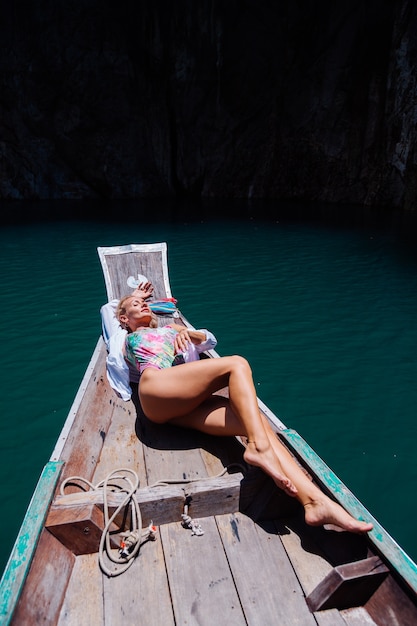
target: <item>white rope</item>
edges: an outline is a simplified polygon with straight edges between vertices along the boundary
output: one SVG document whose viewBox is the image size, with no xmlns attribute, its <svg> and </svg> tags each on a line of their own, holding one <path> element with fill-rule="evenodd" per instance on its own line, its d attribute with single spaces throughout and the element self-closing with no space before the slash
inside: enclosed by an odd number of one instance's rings
<svg viewBox="0 0 417 626">
<path fill-rule="evenodd" d="M 103 496 L 104 528 L 101 536 L 99 548 L 99 563 L 103 572 L 110 577 L 117 576 L 124 572 L 130 567 L 144 540 L 148 539 L 151 533 L 151 527 L 142 533 L 142 519 L 139 505 L 134 495 L 139 486 L 139 480 L 137 475 L 132 469 L 122 468 L 112 472 L 102 481 L 95 485 L 86 479 L 78 476 L 69 477 L 60 486 L 61 495 L 64 495 L 65 487 L 76 482 L 80 482 L 89 486 L 92 491 L 102 490 Z M 115 556 L 115 551 L 111 546 L 111 525 L 122 510 L 128 504 L 131 509 L 131 530 L 127 533 L 123 533 L 124 542 L 118 556 Z M 110 517 L 109 515 L 108 496 L 109 492 L 125 493 L 126 495 Z M 118 566 L 112 569 L 105 563 L 105 554 L 112 563 Z M 116 480 L 123 480 L 127 482 L 128 488 L 112 482 Z"/>
<path fill-rule="evenodd" d="M 187 497 L 184 507 L 184 512 L 181 516 L 183 521 L 182 522 L 183 527 L 192 530 L 191 535 L 200 536 L 204 534 L 204 532 L 200 524 L 191 518 L 188 514 L 188 499 Z"/>
<path fill-rule="evenodd" d="M 65 495 L 65 488 L 70 484 L 80 487 L 79 483 L 87 485 L 90 491 L 102 491 L 103 495 L 104 528 L 101 536 L 99 548 L 99 563 L 102 570 L 108 577 L 114 577 L 123 573 L 130 567 L 142 544 L 146 541 L 155 539 L 156 527 L 151 523 L 144 532 L 142 528 L 142 518 L 138 501 L 134 496 L 139 486 L 139 478 L 134 470 L 127 468 L 120 468 L 109 473 L 107 477 L 95 485 L 85 478 L 77 476 L 70 476 L 62 482 L 60 488 L 61 495 Z M 111 525 L 122 510 L 129 505 L 131 510 L 131 526 L 130 530 L 121 534 L 122 540 L 118 555 L 115 557 L 115 550 L 111 546 Z M 225 468 L 216 476 L 188 479 L 165 479 L 156 482 L 149 487 L 161 486 L 171 484 L 183 484 L 202 481 L 222 477 L 232 465 L 238 465 L 243 472 L 245 471 L 241 465 L 233 464 Z M 184 528 L 191 528 L 193 536 L 205 534 L 201 526 L 188 515 L 188 500 L 186 500 L 182 517 Z M 108 492 L 126 493 L 125 497 L 110 517 L 109 515 Z M 128 488 L 123 487 L 119 484 L 111 481 L 122 480 L 126 481 Z M 105 556 L 110 561 L 115 564 L 112 569 L 105 564 Z"/>
</svg>

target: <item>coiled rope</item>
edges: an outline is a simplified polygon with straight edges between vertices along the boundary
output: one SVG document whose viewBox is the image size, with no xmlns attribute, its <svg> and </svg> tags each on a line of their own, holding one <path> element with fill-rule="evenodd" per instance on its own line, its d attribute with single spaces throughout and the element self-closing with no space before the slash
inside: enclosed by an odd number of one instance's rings
<svg viewBox="0 0 417 626">
<path fill-rule="evenodd" d="M 70 476 L 62 482 L 60 488 L 60 494 L 65 496 L 65 489 L 70 485 L 82 488 L 78 483 L 89 486 L 88 491 L 103 491 L 103 501 L 104 525 L 99 546 L 99 566 L 108 577 L 114 577 L 123 573 L 131 566 L 143 543 L 148 540 L 154 540 L 156 529 L 151 523 L 144 532 L 142 525 L 142 518 L 139 504 L 134 495 L 139 487 L 139 479 L 135 471 L 129 468 L 119 468 L 109 473 L 106 478 L 95 485 L 85 478 L 78 476 Z M 131 527 L 129 531 L 121 534 L 123 540 L 118 555 L 115 555 L 115 551 L 111 546 L 111 525 L 122 510 L 129 505 L 131 510 Z M 209 480 L 223 476 L 231 467 L 236 466 L 245 474 L 245 468 L 239 464 L 232 464 L 224 468 L 217 476 L 188 479 L 166 479 L 158 481 L 149 487 L 154 487 L 172 484 L 184 484 Z M 108 494 L 114 492 L 127 494 L 111 516 L 109 515 Z M 184 527 L 192 529 L 194 535 L 202 535 L 203 531 L 191 518 L 188 514 L 188 503 L 182 516 Z M 106 565 L 105 556 L 116 566 L 112 569 Z M 127 488 L 115 482 L 117 480 L 124 480 L 127 484 Z"/>
</svg>

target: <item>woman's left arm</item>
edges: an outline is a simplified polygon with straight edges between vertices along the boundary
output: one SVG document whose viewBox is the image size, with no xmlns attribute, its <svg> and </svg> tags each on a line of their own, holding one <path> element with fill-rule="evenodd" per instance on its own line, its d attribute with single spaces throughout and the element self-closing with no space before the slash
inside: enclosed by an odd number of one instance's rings
<svg viewBox="0 0 417 626">
<path fill-rule="evenodd" d="M 205 332 L 198 330 L 194 330 L 178 324 L 170 324 L 178 333 L 175 338 L 175 346 L 177 352 L 185 351 L 189 342 L 193 343 L 194 345 L 198 345 L 206 341 L 206 336 Z"/>
</svg>

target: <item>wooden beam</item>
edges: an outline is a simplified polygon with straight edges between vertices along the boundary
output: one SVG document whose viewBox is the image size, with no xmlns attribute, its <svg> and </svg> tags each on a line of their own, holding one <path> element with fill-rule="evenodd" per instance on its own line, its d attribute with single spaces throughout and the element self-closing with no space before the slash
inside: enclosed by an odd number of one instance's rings
<svg viewBox="0 0 417 626">
<path fill-rule="evenodd" d="M 148 526 L 151 522 L 157 526 L 175 521 L 180 521 L 186 501 L 189 515 L 194 518 L 199 518 L 239 511 L 240 484 L 243 477 L 241 473 L 237 473 L 193 482 L 146 487 L 138 490 L 135 495 L 140 508 L 143 526 Z M 94 491 L 80 492 L 56 497 L 51 506 L 46 523 L 47 529 L 76 554 L 86 554 L 97 550 L 101 533 L 104 526 L 101 510 L 104 504 L 104 492 L 99 489 Z M 126 494 L 109 492 L 107 497 L 110 516 L 125 498 Z M 123 511 L 115 522 L 120 526 L 123 522 Z"/>
<path fill-rule="evenodd" d="M 340 610 L 364 605 L 369 599 L 389 573 L 388 569 L 379 557 L 375 556 L 363 560 L 346 564 L 333 568 L 323 580 L 310 594 L 306 599 L 308 606 L 312 612 L 327 609 L 336 608 Z"/>
<path fill-rule="evenodd" d="M 75 555 L 89 554 L 98 552 L 104 524 L 104 519 L 103 512 L 96 506 L 90 503 L 86 503 L 75 507 L 66 508 L 66 510 L 60 509 L 51 510 L 48 516 L 46 527 L 57 539 Z M 118 532 L 118 527 L 112 523 L 111 531 Z M 117 548 L 118 544 L 111 540 L 112 547 Z"/>
</svg>

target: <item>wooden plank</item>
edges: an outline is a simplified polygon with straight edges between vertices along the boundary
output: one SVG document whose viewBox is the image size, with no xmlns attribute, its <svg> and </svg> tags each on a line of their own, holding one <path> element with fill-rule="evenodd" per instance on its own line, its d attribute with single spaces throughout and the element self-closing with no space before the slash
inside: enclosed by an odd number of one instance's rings
<svg viewBox="0 0 417 626">
<path fill-rule="evenodd" d="M 357 608 L 347 609 L 340 612 L 340 617 L 347 626 L 377 626 L 377 624 L 381 626 L 380 622 L 375 622 L 372 618 L 367 612 L 365 608 L 361 607 L 355 607 Z M 393 626 L 393 624 L 409 624 L 406 622 L 395 622 L 389 621 L 385 626 Z"/>
<path fill-rule="evenodd" d="M 207 477 L 207 470 L 198 448 L 199 433 L 188 429 L 183 429 L 167 424 L 159 425 L 151 422 L 143 417 L 138 426 L 140 439 L 144 445 L 144 454 L 148 486 L 163 480 Z"/>
<path fill-rule="evenodd" d="M 103 358 L 97 364 L 92 375 L 90 383 L 78 407 L 77 414 L 62 450 L 61 458 L 66 464 L 63 472 L 62 479 L 75 475 L 91 480 L 105 439 L 110 425 L 115 404 L 118 399 L 110 387 L 106 379 L 104 351 Z"/>
<path fill-rule="evenodd" d="M 210 517 L 200 520 L 204 531 L 204 536 L 194 536 L 179 523 L 162 526 L 160 530 L 176 623 L 191 626 L 211 626 L 215 624 L 224 624 L 240 626 L 246 623 L 230 570 L 214 518 Z"/>
<path fill-rule="evenodd" d="M 408 625 L 417 624 L 417 609 L 414 596 L 410 593 L 406 595 L 393 576 L 388 576 L 366 604 L 366 609 L 375 622 L 381 626 L 390 626 L 394 624 Z"/>
<path fill-rule="evenodd" d="M 389 571 L 379 557 L 374 556 L 366 559 L 335 567 L 329 573 L 313 590 L 307 598 L 307 603 L 312 611 L 331 608 L 345 609 L 364 605 L 386 577 Z"/>
<path fill-rule="evenodd" d="M 39 624 L 55 625 L 57 621 L 75 560 L 74 555 L 68 550 L 48 531 L 44 530 L 41 535 L 34 558 L 18 603 L 11 622 L 12 626 L 32 626 Z"/>
<path fill-rule="evenodd" d="M 106 626 L 115 626 L 121 624 L 129 625 L 164 626 L 171 626 L 175 625 L 161 541 L 158 533 L 156 541 L 148 542 L 142 545 L 137 556 L 128 571 L 119 576 L 110 578 L 103 576 L 105 622 Z M 97 626 L 98 623 L 90 626 Z"/>
<path fill-rule="evenodd" d="M 102 367 L 102 363 L 106 355 L 106 349 L 102 337 L 99 336 L 95 349 L 85 372 L 79 388 L 77 392 L 65 422 L 57 441 L 50 459 L 52 461 L 57 461 L 61 459 L 61 454 L 78 413 L 81 402 L 90 384 L 90 380 L 94 379 L 97 374 L 97 368 Z"/>
<path fill-rule="evenodd" d="M 140 485 L 146 485 L 146 474 L 142 443 L 138 438 L 135 432 L 136 410 L 132 401 L 125 402 L 119 399 L 114 396 L 112 418 L 93 477 L 92 484 L 98 484 L 103 480 L 112 472 L 120 468 L 129 468 L 136 472 L 139 479 Z"/>
<path fill-rule="evenodd" d="M 20 594 L 31 564 L 53 494 L 63 466 L 63 462 L 50 462 L 44 467 L 29 505 L 7 564 L 0 583 L 0 617 L 8 623 Z"/>
<path fill-rule="evenodd" d="M 212 448 L 210 451 L 206 449 L 201 449 L 200 453 L 208 475 L 215 475 L 222 472 L 225 467 L 219 457 L 213 453 Z M 229 465 L 229 463 L 226 464 Z"/>
<path fill-rule="evenodd" d="M 306 596 L 319 584 L 332 569 L 332 565 L 327 559 L 323 550 L 322 540 L 326 533 L 323 529 L 306 527 L 302 514 L 290 520 L 283 520 L 275 521 L 275 524 L 294 570 Z M 345 626 L 346 623 L 337 609 L 327 609 L 314 614 L 319 626 Z M 343 539 L 342 535 L 347 533 L 337 533 L 338 539 Z"/>
<path fill-rule="evenodd" d="M 269 522 L 258 525 L 244 515 L 239 513 L 216 517 L 216 519 L 228 559 L 248 626 L 263 626 L 267 624 L 311 626 L 317 624 L 306 604 L 304 594 L 273 524 Z"/>
<path fill-rule="evenodd" d="M 280 533 L 282 542 L 288 554 L 294 569 L 306 595 L 310 594 L 332 569 L 332 565 L 326 560 L 320 546 L 312 542 L 310 538 L 305 535 L 303 527 L 301 523 L 295 524 L 293 520 L 286 524 L 286 519 L 275 523 L 277 528 Z"/>
<path fill-rule="evenodd" d="M 99 567 L 97 554 L 90 554 L 77 557 L 67 589 L 57 624 L 57 626 L 96 626 L 104 624 L 103 595 L 103 579 L 101 571 Z"/>
<path fill-rule="evenodd" d="M 87 503 L 76 507 L 56 508 L 49 513 L 46 525 L 47 529 L 66 547 L 75 555 L 80 555 L 98 552 L 104 526 L 104 516 L 102 511 L 93 504 Z M 112 523 L 111 531 L 118 532 L 118 526 Z"/>
<path fill-rule="evenodd" d="M 140 508 L 143 525 L 147 526 L 152 520 L 157 526 L 175 521 L 179 521 L 187 498 L 190 515 L 200 517 L 237 511 L 239 506 L 240 486 L 243 474 L 229 474 L 218 477 L 208 478 L 194 482 L 190 482 L 141 488 L 136 492 L 135 496 Z M 45 525 L 53 532 L 56 526 L 64 525 L 66 518 L 71 526 L 77 520 L 83 520 L 86 509 L 93 506 L 102 507 L 104 500 L 103 490 L 99 489 L 93 491 L 79 492 L 56 497 L 52 505 Z M 126 494 L 114 493 L 108 493 L 108 504 L 111 514 L 123 501 Z"/>
<path fill-rule="evenodd" d="M 126 246 L 112 247 L 99 247 L 98 252 L 102 267 L 109 299 L 120 298 L 132 290 L 127 284 L 127 279 L 131 276 L 137 277 L 138 274 L 144 275 L 154 285 L 154 294 L 156 298 L 171 297 L 166 256 L 166 244 L 162 243 L 155 244 L 131 244 Z"/>
<path fill-rule="evenodd" d="M 297 455 L 299 455 L 321 483 L 351 515 L 358 519 L 366 520 L 373 523 L 374 527 L 368 535 L 369 539 L 392 567 L 410 587 L 415 595 L 417 591 L 417 565 L 412 560 L 362 504 L 334 473 L 300 436 L 296 431 L 287 428 L 279 433 L 285 439 Z"/>
</svg>

